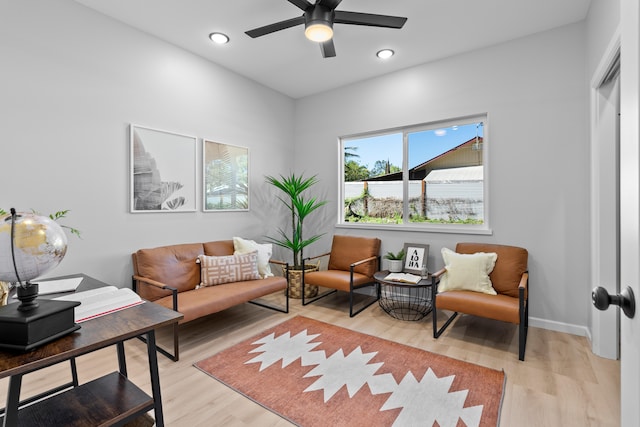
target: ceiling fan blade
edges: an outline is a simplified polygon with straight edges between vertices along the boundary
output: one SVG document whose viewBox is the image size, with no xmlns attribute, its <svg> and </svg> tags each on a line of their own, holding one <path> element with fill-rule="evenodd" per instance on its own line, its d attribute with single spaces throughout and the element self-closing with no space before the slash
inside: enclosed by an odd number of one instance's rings
<svg viewBox="0 0 640 427">
<path fill-rule="evenodd" d="M 333 41 L 333 39 L 331 39 L 325 42 L 321 43 L 320 42 L 321 53 L 322 51 L 323 58 L 331 57 L 335 57 L 336 55 L 335 47 Z"/>
<path fill-rule="evenodd" d="M 333 10 L 343 1 L 341 0 L 320 0 L 319 4 Z"/>
<path fill-rule="evenodd" d="M 314 5 L 311 4 L 311 3 L 306 0 L 288 0 L 290 3 L 294 5 L 300 9 L 304 11 L 306 11 L 306 9 Z"/>
<path fill-rule="evenodd" d="M 278 31 L 302 24 L 305 22 L 304 16 L 298 17 L 268 25 L 244 32 L 250 37 L 255 38 L 269 34 Z"/>
<path fill-rule="evenodd" d="M 335 16 L 334 23 L 371 26 L 401 29 L 407 20 L 407 17 L 401 17 L 354 12 L 342 11 L 335 11 Z"/>
</svg>

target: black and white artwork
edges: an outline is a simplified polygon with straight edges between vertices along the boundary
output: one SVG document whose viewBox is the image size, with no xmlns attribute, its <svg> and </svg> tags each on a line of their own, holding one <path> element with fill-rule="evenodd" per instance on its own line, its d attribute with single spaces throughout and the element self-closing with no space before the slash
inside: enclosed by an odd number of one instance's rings
<svg viewBox="0 0 640 427">
<path fill-rule="evenodd" d="M 421 275 L 423 266 L 426 267 L 428 258 L 429 245 L 427 244 L 404 243 L 405 261 L 403 271 L 409 273 Z"/>
<path fill-rule="evenodd" d="M 130 128 L 131 170 L 131 212 L 187 212 L 196 210 L 196 146 L 197 138 L 176 133 L 143 127 L 132 124 Z"/>
</svg>

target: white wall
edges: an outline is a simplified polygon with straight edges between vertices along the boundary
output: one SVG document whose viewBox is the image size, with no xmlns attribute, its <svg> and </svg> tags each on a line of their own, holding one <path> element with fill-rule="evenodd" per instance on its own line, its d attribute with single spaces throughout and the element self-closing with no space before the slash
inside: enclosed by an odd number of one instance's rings
<svg viewBox="0 0 640 427">
<path fill-rule="evenodd" d="M 0 174 L 0 208 L 35 209 L 46 214 L 63 209 L 72 210 L 66 223 L 82 230 L 83 239 L 71 238 L 66 259 L 49 275 L 59 275 L 83 272 L 116 285 L 130 285 L 130 253 L 140 248 L 167 244 L 224 239 L 237 235 L 259 238 L 268 230 L 275 230 L 272 202 L 265 194 L 264 174 L 287 173 L 292 157 L 294 104 L 291 99 L 238 76 L 199 57 L 105 17 L 70 0 L 31 0 L 3 2 L 0 12 Z M 129 214 L 129 156 L 128 127 L 131 123 L 183 133 L 225 143 L 249 147 L 251 164 L 250 181 L 252 210 L 247 213 L 175 213 Z M 199 164 L 196 177 L 201 176 Z"/>
<path fill-rule="evenodd" d="M 587 28 L 587 75 L 589 82 L 602 58 L 607 47 L 618 27 L 620 20 L 620 0 L 591 0 L 591 3 L 588 15 L 585 21 Z"/>
<path fill-rule="evenodd" d="M 530 307 L 533 324 L 584 334 L 590 305 L 590 294 L 584 290 L 588 278 L 589 244 L 589 188 L 588 97 L 585 67 L 585 25 L 580 23 L 470 53 L 423 65 L 296 101 L 296 168 L 318 174 L 333 206 L 323 224 L 334 224 L 337 218 L 338 160 L 338 136 L 482 113 L 488 113 L 487 146 L 489 151 L 490 213 L 491 236 L 362 230 L 327 227 L 328 234 L 339 233 L 378 236 L 382 239 L 382 252 L 399 250 L 405 241 L 430 243 L 429 268 L 434 269 L 443 266 L 439 250 L 444 246 L 452 248 L 457 241 L 481 241 L 516 245 L 528 248 L 531 279 Z M 320 253 L 329 243 L 328 237 L 314 249 Z"/>
</svg>

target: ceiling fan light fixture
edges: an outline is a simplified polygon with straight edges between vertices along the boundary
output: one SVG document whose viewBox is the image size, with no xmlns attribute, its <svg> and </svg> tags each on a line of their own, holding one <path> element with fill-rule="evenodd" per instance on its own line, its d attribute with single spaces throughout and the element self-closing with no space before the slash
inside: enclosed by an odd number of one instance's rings
<svg viewBox="0 0 640 427">
<path fill-rule="evenodd" d="M 229 42 L 229 37 L 225 34 L 218 32 L 214 32 L 209 35 L 210 40 L 215 43 L 218 44 L 225 44 Z"/>
<path fill-rule="evenodd" d="M 389 49 L 382 49 L 376 53 L 376 56 L 381 59 L 387 59 L 393 56 L 395 52 L 393 50 Z"/>
<path fill-rule="evenodd" d="M 312 41 L 317 42 L 324 42 L 330 40 L 333 36 L 333 29 L 328 23 L 324 22 L 311 22 L 306 25 L 305 34 L 306 38 Z"/>
</svg>

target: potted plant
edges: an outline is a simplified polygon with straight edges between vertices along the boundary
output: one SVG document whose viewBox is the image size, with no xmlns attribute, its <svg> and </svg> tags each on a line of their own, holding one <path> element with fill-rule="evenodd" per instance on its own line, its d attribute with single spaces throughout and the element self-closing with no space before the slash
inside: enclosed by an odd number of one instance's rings
<svg viewBox="0 0 640 427">
<path fill-rule="evenodd" d="M 285 194 L 277 197 L 285 204 L 291 215 L 290 222 L 290 234 L 279 228 L 280 238 L 266 237 L 272 243 L 291 251 L 294 266 L 288 268 L 288 277 L 291 297 L 298 297 L 301 288 L 300 279 L 301 274 L 295 272 L 301 273 L 304 255 L 304 248 L 321 238 L 322 234 L 305 238 L 303 225 L 306 218 L 317 209 L 323 206 L 328 202 L 307 195 L 306 191 L 318 182 L 317 175 L 307 178 L 302 175 L 291 174 L 287 176 L 280 175 L 280 177 L 266 176 L 266 181 Z M 317 293 L 317 288 L 305 287 L 306 292 L 313 292 L 312 297 Z"/>
<path fill-rule="evenodd" d="M 403 259 L 405 255 L 404 248 L 395 254 L 393 252 L 389 252 L 383 257 L 389 261 L 389 271 L 393 273 L 396 272 L 401 272 L 403 268 Z"/>
</svg>

